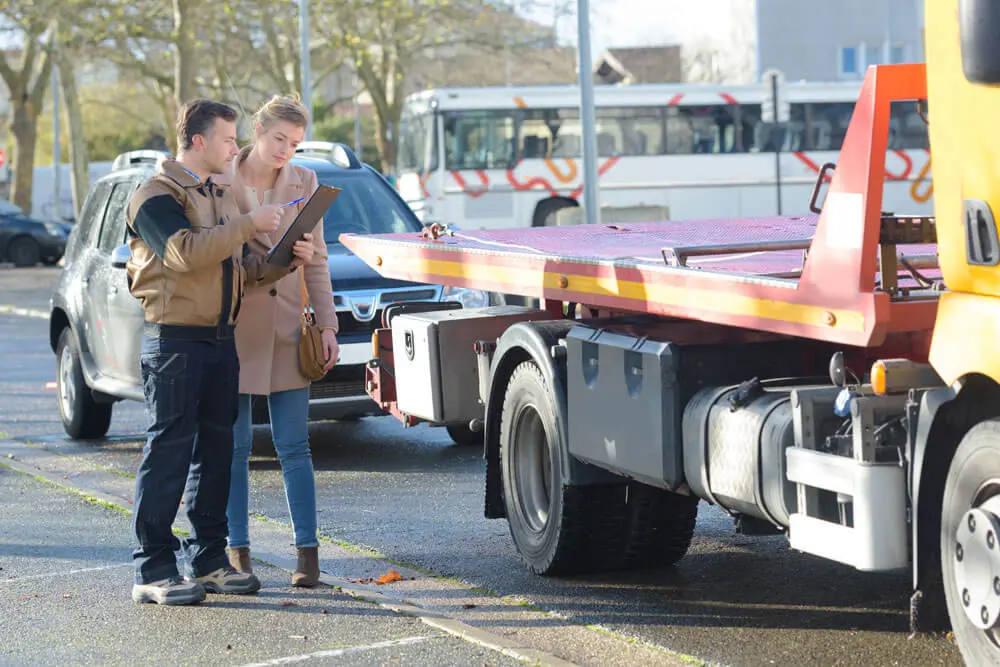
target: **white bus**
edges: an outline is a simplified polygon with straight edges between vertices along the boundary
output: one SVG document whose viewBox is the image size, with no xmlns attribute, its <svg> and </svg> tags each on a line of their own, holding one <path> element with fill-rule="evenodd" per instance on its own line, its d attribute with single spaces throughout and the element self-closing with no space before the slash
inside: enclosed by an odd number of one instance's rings
<svg viewBox="0 0 1000 667">
<path fill-rule="evenodd" d="M 639 205 L 664 207 L 671 220 L 778 214 L 778 184 L 774 144 L 779 143 L 781 213 L 788 215 L 807 213 L 809 199 L 823 163 L 836 162 L 860 88 L 860 82 L 838 83 L 785 83 L 780 94 L 789 104 L 789 122 L 779 126 L 762 122 L 762 104 L 771 93 L 766 85 L 737 86 L 686 84 L 596 86 L 595 95 L 601 206 L 626 207 Z M 554 225 L 554 212 L 582 201 L 582 147 L 577 86 L 536 86 L 528 87 L 443 89 L 422 91 L 407 98 L 401 119 L 396 188 L 424 221 L 451 223 L 467 229 Z M 927 128 L 916 102 L 895 102 L 892 108 L 883 209 L 900 214 L 932 214 L 932 193 Z"/>
</svg>

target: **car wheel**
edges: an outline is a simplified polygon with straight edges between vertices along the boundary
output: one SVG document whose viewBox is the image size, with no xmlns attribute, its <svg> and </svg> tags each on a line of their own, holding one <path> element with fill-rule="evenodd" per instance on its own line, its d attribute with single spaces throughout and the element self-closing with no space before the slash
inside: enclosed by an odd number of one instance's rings
<svg viewBox="0 0 1000 667">
<path fill-rule="evenodd" d="M 91 439 L 103 437 L 109 429 L 112 412 L 112 404 L 96 402 L 84 379 L 79 357 L 75 336 L 71 328 L 67 327 L 62 330 L 57 348 L 57 391 L 60 414 L 65 431 L 72 439 Z"/>
<path fill-rule="evenodd" d="M 9 259 L 17 267 L 28 267 L 35 266 L 40 260 L 40 248 L 37 242 L 33 239 L 29 237 L 17 237 L 9 243 L 7 254 Z"/>
<path fill-rule="evenodd" d="M 467 423 L 448 425 L 446 428 L 448 434 L 455 444 L 462 446 L 482 446 L 484 441 L 484 433 L 481 431 L 477 432 L 472 430 Z"/>
</svg>

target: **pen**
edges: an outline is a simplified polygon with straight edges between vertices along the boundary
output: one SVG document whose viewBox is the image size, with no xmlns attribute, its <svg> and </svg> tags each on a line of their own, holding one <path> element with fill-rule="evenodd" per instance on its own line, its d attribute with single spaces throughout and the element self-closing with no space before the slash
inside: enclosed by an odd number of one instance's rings
<svg viewBox="0 0 1000 667">
<path fill-rule="evenodd" d="M 282 208 L 292 206 L 303 201 L 304 201 L 305 197 L 301 197 L 285 204 L 281 205 Z"/>
</svg>

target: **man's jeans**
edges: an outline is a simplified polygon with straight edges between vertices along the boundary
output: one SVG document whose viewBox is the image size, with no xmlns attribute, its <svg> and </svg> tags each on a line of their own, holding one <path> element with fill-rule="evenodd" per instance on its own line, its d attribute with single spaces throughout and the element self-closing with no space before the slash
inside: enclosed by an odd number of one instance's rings
<svg viewBox="0 0 1000 667">
<path fill-rule="evenodd" d="M 183 542 L 191 576 L 203 576 L 228 564 L 225 548 L 228 530 L 226 514 L 233 446 L 233 425 L 236 418 L 239 365 L 234 341 L 232 337 L 216 340 L 184 340 L 146 336 L 142 341 L 141 370 L 147 415 L 150 425 L 142 459 L 136 479 L 133 526 L 140 547 L 133 552 L 136 583 L 144 584 L 179 575 L 174 551 L 181 545 L 172 532 L 172 526 L 183 494 L 186 513 L 192 527 L 192 535 Z"/>
<path fill-rule="evenodd" d="M 282 470 L 287 503 L 292 521 L 296 548 L 318 546 L 315 484 L 308 432 L 309 387 L 300 389 L 276 392 L 269 395 L 268 400 L 272 437 Z M 240 394 L 239 408 L 235 431 L 235 447 L 228 509 L 230 533 L 229 547 L 249 547 L 249 459 L 253 437 L 250 395 Z"/>
</svg>

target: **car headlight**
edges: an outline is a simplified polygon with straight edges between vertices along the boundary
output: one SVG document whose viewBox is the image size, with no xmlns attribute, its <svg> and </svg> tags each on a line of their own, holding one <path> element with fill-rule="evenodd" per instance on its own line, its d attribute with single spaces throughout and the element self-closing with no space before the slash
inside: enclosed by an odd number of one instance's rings
<svg viewBox="0 0 1000 667">
<path fill-rule="evenodd" d="M 445 287 L 442 292 L 441 301 L 459 301 L 464 309 L 489 307 L 489 294 L 483 291 L 456 287 Z"/>
<path fill-rule="evenodd" d="M 67 232 L 65 228 L 61 224 L 55 223 L 44 223 L 44 226 L 50 235 L 61 238 L 67 238 Z"/>
</svg>

